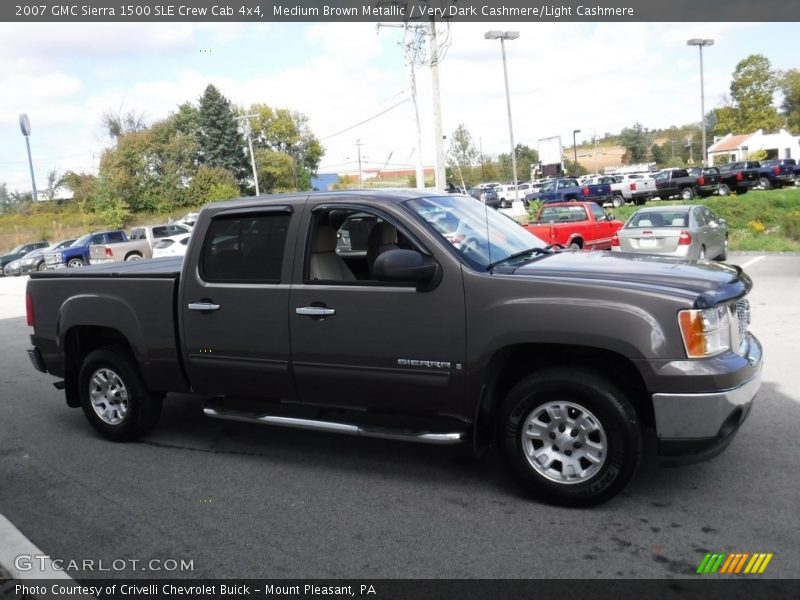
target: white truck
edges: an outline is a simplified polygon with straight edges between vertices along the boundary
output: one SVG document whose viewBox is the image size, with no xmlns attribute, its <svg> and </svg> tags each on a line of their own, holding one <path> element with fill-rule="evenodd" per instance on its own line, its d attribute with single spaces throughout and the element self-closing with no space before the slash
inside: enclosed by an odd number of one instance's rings
<svg viewBox="0 0 800 600">
<path fill-rule="evenodd" d="M 612 203 L 616 209 L 624 203 L 616 199 L 621 196 L 624 202 L 631 202 L 637 205 L 642 205 L 649 199 L 657 196 L 656 185 L 655 180 L 648 174 L 628 174 L 612 176 L 616 182 L 611 185 L 615 198 Z"/>
</svg>

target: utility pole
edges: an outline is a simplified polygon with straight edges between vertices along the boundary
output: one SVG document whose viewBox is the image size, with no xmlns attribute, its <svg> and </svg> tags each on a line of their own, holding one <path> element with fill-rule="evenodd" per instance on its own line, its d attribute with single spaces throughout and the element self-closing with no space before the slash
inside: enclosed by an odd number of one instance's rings
<svg viewBox="0 0 800 600">
<path fill-rule="evenodd" d="M 359 189 L 363 189 L 363 182 L 362 163 L 361 150 L 361 146 L 364 145 L 359 138 L 356 143 L 358 155 L 358 160 L 359 182 Z"/>
<path fill-rule="evenodd" d="M 236 121 L 245 120 L 247 124 L 247 141 L 251 160 L 251 164 L 254 180 L 256 197 L 260 195 L 256 166 L 253 149 L 250 123 L 249 119 L 259 116 L 255 114 L 250 115 L 245 115 L 235 118 Z"/>
<path fill-rule="evenodd" d="M 416 185 L 417 189 L 425 189 L 424 171 L 422 153 L 422 144 L 420 120 L 417 98 L 416 80 L 415 73 L 415 66 L 413 60 L 409 60 L 412 100 L 415 115 L 416 133 Z"/>
<path fill-rule="evenodd" d="M 405 43 L 405 35 L 402 44 L 410 68 L 411 96 L 415 116 L 416 136 L 416 185 L 417 189 L 424 189 L 425 187 L 422 148 L 422 139 L 420 119 L 417 97 L 417 92 L 415 70 L 415 54 L 413 42 L 409 44 Z M 377 23 L 376 28 L 378 33 L 381 27 L 404 28 L 407 33 L 412 26 L 407 25 Z M 424 26 L 418 25 L 413 27 L 418 28 Z"/>
<path fill-rule="evenodd" d="M 432 82 L 433 108 L 434 128 L 436 155 L 435 187 L 439 190 L 443 190 L 446 181 L 445 162 L 445 156 L 443 142 L 443 135 L 439 79 L 438 70 L 438 54 L 439 50 L 437 38 L 435 21 L 432 18 L 428 25 L 429 29 L 429 38 Z"/>
</svg>

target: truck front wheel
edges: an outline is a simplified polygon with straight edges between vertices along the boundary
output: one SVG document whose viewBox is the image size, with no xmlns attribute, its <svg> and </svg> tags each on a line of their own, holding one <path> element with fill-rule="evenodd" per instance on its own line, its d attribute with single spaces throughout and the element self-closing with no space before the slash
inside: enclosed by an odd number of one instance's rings
<svg viewBox="0 0 800 600">
<path fill-rule="evenodd" d="M 520 381 L 510 392 L 501 407 L 498 421 L 500 448 L 515 475 L 533 493 L 547 501 L 570 507 L 592 506 L 610 499 L 625 487 L 637 469 L 643 453 L 641 430 L 636 412 L 621 390 L 600 375 L 581 369 L 556 367 L 541 370 Z"/>
<path fill-rule="evenodd" d="M 132 358 L 124 349 L 114 347 L 95 350 L 87 355 L 80 370 L 78 383 L 82 409 L 90 424 L 103 436 L 114 441 L 130 441 L 136 439 L 154 427 L 160 417 L 161 409 L 161 397 L 151 394 L 147 389 Z"/>
</svg>

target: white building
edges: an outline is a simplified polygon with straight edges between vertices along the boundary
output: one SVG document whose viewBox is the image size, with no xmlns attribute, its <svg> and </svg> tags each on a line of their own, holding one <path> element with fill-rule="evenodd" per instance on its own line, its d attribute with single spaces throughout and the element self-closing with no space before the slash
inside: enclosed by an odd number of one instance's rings
<svg viewBox="0 0 800 600">
<path fill-rule="evenodd" d="M 766 150 L 768 159 L 779 158 L 793 158 L 800 163 L 800 136 L 795 136 L 784 129 L 772 134 L 765 134 L 761 128 L 752 134 L 736 135 L 729 134 L 721 138 L 715 138 L 714 142 L 708 149 L 708 155 L 709 165 L 722 164 L 739 161 L 746 160 L 750 153 L 762 150 Z"/>
</svg>

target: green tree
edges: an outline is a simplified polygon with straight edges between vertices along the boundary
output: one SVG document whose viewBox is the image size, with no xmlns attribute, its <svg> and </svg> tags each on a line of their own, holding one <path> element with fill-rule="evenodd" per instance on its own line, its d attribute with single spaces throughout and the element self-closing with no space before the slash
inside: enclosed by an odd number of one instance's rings
<svg viewBox="0 0 800 600">
<path fill-rule="evenodd" d="M 94 191 L 97 181 L 96 175 L 84 173 L 78 173 L 71 171 L 67 171 L 62 178 L 62 185 L 72 192 L 73 200 L 79 202 L 84 202 L 88 200 Z"/>
<path fill-rule="evenodd" d="M 188 205 L 187 187 L 197 168 L 195 162 L 199 146 L 193 137 L 179 131 L 173 116 L 156 123 L 146 130 L 127 133 L 120 136 L 115 147 L 106 150 L 101 158 L 97 187 L 89 199 L 89 208 L 108 205 L 106 197 L 121 201 L 132 212 L 165 210 Z"/>
<path fill-rule="evenodd" d="M 10 195 L 7 188 L 7 184 L 4 182 L 0 182 L 0 213 L 3 213 L 13 209 L 14 204 Z"/>
<path fill-rule="evenodd" d="M 246 181 L 248 172 L 247 161 L 244 151 L 245 142 L 240 132 L 230 101 L 222 95 L 216 87 L 209 84 L 199 101 L 199 111 L 197 117 L 197 126 L 198 157 L 199 163 L 211 167 L 218 167 L 230 170 L 240 185 Z"/>
<path fill-rule="evenodd" d="M 518 179 L 523 180 L 527 180 L 530 178 L 531 168 L 533 165 L 539 162 L 539 158 L 538 151 L 524 144 L 517 144 L 516 149 L 517 171 Z"/>
<path fill-rule="evenodd" d="M 59 176 L 56 170 L 51 170 L 47 176 L 47 185 L 42 191 L 42 195 L 44 200 L 52 201 L 56 199 L 57 190 L 63 185 L 63 178 Z"/>
<path fill-rule="evenodd" d="M 620 143 L 626 150 L 622 160 L 628 164 L 633 164 L 645 162 L 648 156 L 648 137 L 642 125 L 637 122 L 632 127 L 623 129 L 620 134 Z"/>
<path fill-rule="evenodd" d="M 246 109 L 239 109 L 242 114 L 257 115 L 250 119 L 251 134 L 255 153 L 261 191 L 274 191 L 276 185 L 283 190 L 284 183 L 288 181 L 288 189 L 310 189 L 311 176 L 316 175 L 324 150 L 320 142 L 310 129 L 307 116 L 301 113 L 283 108 L 275 109 L 265 104 L 255 104 Z M 264 161 L 271 174 L 263 178 L 258 167 L 259 161 Z M 285 154 L 290 160 L 272 156 L 269 152 Z M 279 173 L 274 170 L 284 168 L 285 172 Z M 263 183 L 268 181 L 269 185 L 264 187 Z"/>
<path fill-rule="evenodd" d="M 286 153 L 264 148 L 254 150 L 260 189 L 260 193 L 275 193 L 291 191 L 295 190 L 295 173 L 296 165 L 294 159 Z"/>
<path fill-rule="evenodd" d="M 473 184 L 471 167 L 475 165 L 478 159 L 479 153 L 475 146 L 471 135 L 464 124 L 459 124 L 450 137 L 447 155 L 447 163 L 451 170 L 450 181 L 454 178 L 458 181 L 460 186 L 462 181 L 466 184 Z"/>
<path fill-rule="evenodd" d="M 760 129 L 770 133 L 776 131 L 782 126 L 782 120 L 773 103 L 773 94 L 777 90 L 778 80 L 775 73 L 771 68 L 769 60 L 764 55 L 756 54 L 749 56 L 738 63 L 734 71 L 730 87 L 731 97 L 733 104 L 734 126 L 727 132 L 736 133 L 747 133 Z M 724 124 L 729 125 L 725 120 L 730 114 L 716 112 L 718 128 L 720 128 L 719 120 L 722 116 Z"/>
<path fill-rule="evenodd" d="M 232 174 L 228 170 L 218 167 L 211 167 L 201 166 L 197 171 L 192 179 L 187 192 L 188 206 L 199 207 L 207 203 L 234 198 L 240 194 L 239 188 Z"/>
<path fill-rule="evenodd" d="M 782 74 L 779 85 L 780 89 L 783 94 L 783 100 L 781 105 L 782 115 L 786 120 L 789 130 L 796 134 L 800 133 L 800 69 L 790 69 Z"/>
<path fill-rule="evenodd" d="M 110 110 L 105 112 L 102 117 L 102 123 L 110 137 L 117 139 L 121 136 L 127 133 L 144 130 L 146 126 L 143 113 L 138 113 L 134 111 L 130 111 L 124 112 L 121 107 L 115 112 Z"/>
</svg>

